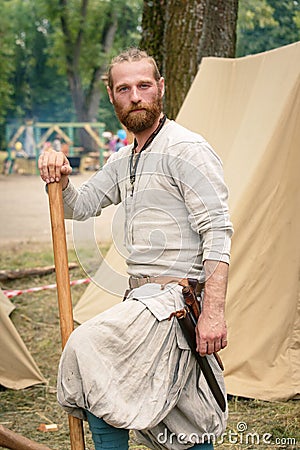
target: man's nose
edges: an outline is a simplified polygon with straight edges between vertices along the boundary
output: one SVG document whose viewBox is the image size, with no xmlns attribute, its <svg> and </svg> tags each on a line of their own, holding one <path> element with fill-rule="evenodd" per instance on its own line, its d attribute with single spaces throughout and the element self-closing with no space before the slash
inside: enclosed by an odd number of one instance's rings
<svg viewBox="0 0 300 450">
<path fill-rule="evenodd" d="M 131 90 L 131 101 L 135 103 L 139 102 L 141 100 L 141 96 L 138 88 L 137 87 L 133 87 Z"/>
</svg>

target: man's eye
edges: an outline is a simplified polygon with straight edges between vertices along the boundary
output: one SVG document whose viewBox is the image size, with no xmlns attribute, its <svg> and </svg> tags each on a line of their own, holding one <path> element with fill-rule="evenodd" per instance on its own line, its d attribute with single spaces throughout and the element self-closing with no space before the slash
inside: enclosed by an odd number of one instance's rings
<svg viewBox="0 0 300 450">
<path fill-rule="evenodd" d="M 140 85 L 141 90 L 142 89 L 146 89 L 150 87 L 151 86 L 147 83 L 144 83 Z"/>
<path fill-rule="evenodd" d="M 128 90 L 129 89 L 125 86 L 121 87 L 117 90 L 120 92 L 124 92 Z"/>
</svg>

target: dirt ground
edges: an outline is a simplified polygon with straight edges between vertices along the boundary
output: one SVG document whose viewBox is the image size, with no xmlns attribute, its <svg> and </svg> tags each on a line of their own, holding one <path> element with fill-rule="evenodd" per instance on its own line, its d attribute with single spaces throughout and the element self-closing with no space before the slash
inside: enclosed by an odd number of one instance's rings
<svg viewBox="0 0 300 450">
<path fill-rule="evenodd" d="M 0 248 L 6 248 L 14 244 L 47 243 L 52 244 L 48 196 L 45 194 L 44 184 L 38 175 L 27 175 L 13 174 L 11 175 L 0 175 Z M 111 222 L 116 209 L 113 205 L 104 210 L 101 216 L 94 221 L 95 227 L 95 232 L 98 242 L 105 244 L 111 240 Z M 78 186 L 92 176 L 92 172 L 85 172 L 85 173 L 73 175 L 72 180 L 75 185 Z M 66 221 L 66 233 L 68 245 L 71 245 L 73 241 L 72 234 L 72 221 Z"/>
</svg>

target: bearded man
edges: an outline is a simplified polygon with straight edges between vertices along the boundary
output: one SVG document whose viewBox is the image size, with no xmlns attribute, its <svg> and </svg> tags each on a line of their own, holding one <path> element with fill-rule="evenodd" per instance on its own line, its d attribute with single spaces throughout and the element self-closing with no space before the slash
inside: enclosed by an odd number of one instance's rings
<svg viewBox="0 0 300 450">
<path fill-rule="evenodd" d="M 162 100 L 164 93 L 164 81 L 153 58 L 143 51 L 132 47 L 113 59 L 108 72 L 108 95 L 122 124 L 134 134 L 134 142 L 111 156 L 106 165 L 77 191 L 69 179 L 72 170 L 64 154 L 48 151 L 41 155 L 39 162 L 41 177 L 47 183 L 62 181 L 65 210 L 65 217 L 80 220 L 99 215 L 103 208 L 111 204 L 123 204 L 125 212 L 125 243 L 128 253 L 127 261 L 130 291 L 125 300 L 81 325 L 72 333 L 61 357 L 58 378 L 58 401 L 69 414 L 88 420 L 96 449 L 128 449 L 128 430 L 134 430 L 137 440 L 153 449 L 213 449 L 213 440 L 222 434 L 226 425 L 227 405 L 220 407 L 197 361 L 196 355 L 205 357 L 222 394 L 226 397 L 222 372 L 214 355 L 228 344 L 224 310 L 232 229 L 227 206 L 227 189 L 224 183 L 221 161 L 204 138 L 169 120 L 162 112 Z M 196 341 L 193 353 L 174 312 L 179 311 L 185 306 L 182 286 L 189 285 L 189 280 L 196 280 L 196 286 L 205 286 L 199 298 L 203 309 L 196 325 Z"/>
</svg>

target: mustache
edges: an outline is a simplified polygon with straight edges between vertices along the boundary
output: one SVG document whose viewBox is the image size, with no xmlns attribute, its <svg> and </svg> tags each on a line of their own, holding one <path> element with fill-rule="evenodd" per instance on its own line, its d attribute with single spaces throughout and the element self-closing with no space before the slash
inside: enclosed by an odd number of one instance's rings
<svg viewBox="0 0 300 450">
<path fill-rule="evenodd" d="M 143 110 L 149 111 L 149 106 L 147 104 L 143 103 L 138 103 L 131 106 L 131 107 L 127 109 L 127 113 L 140 109 L 145 109 Z"/>
</svg>

